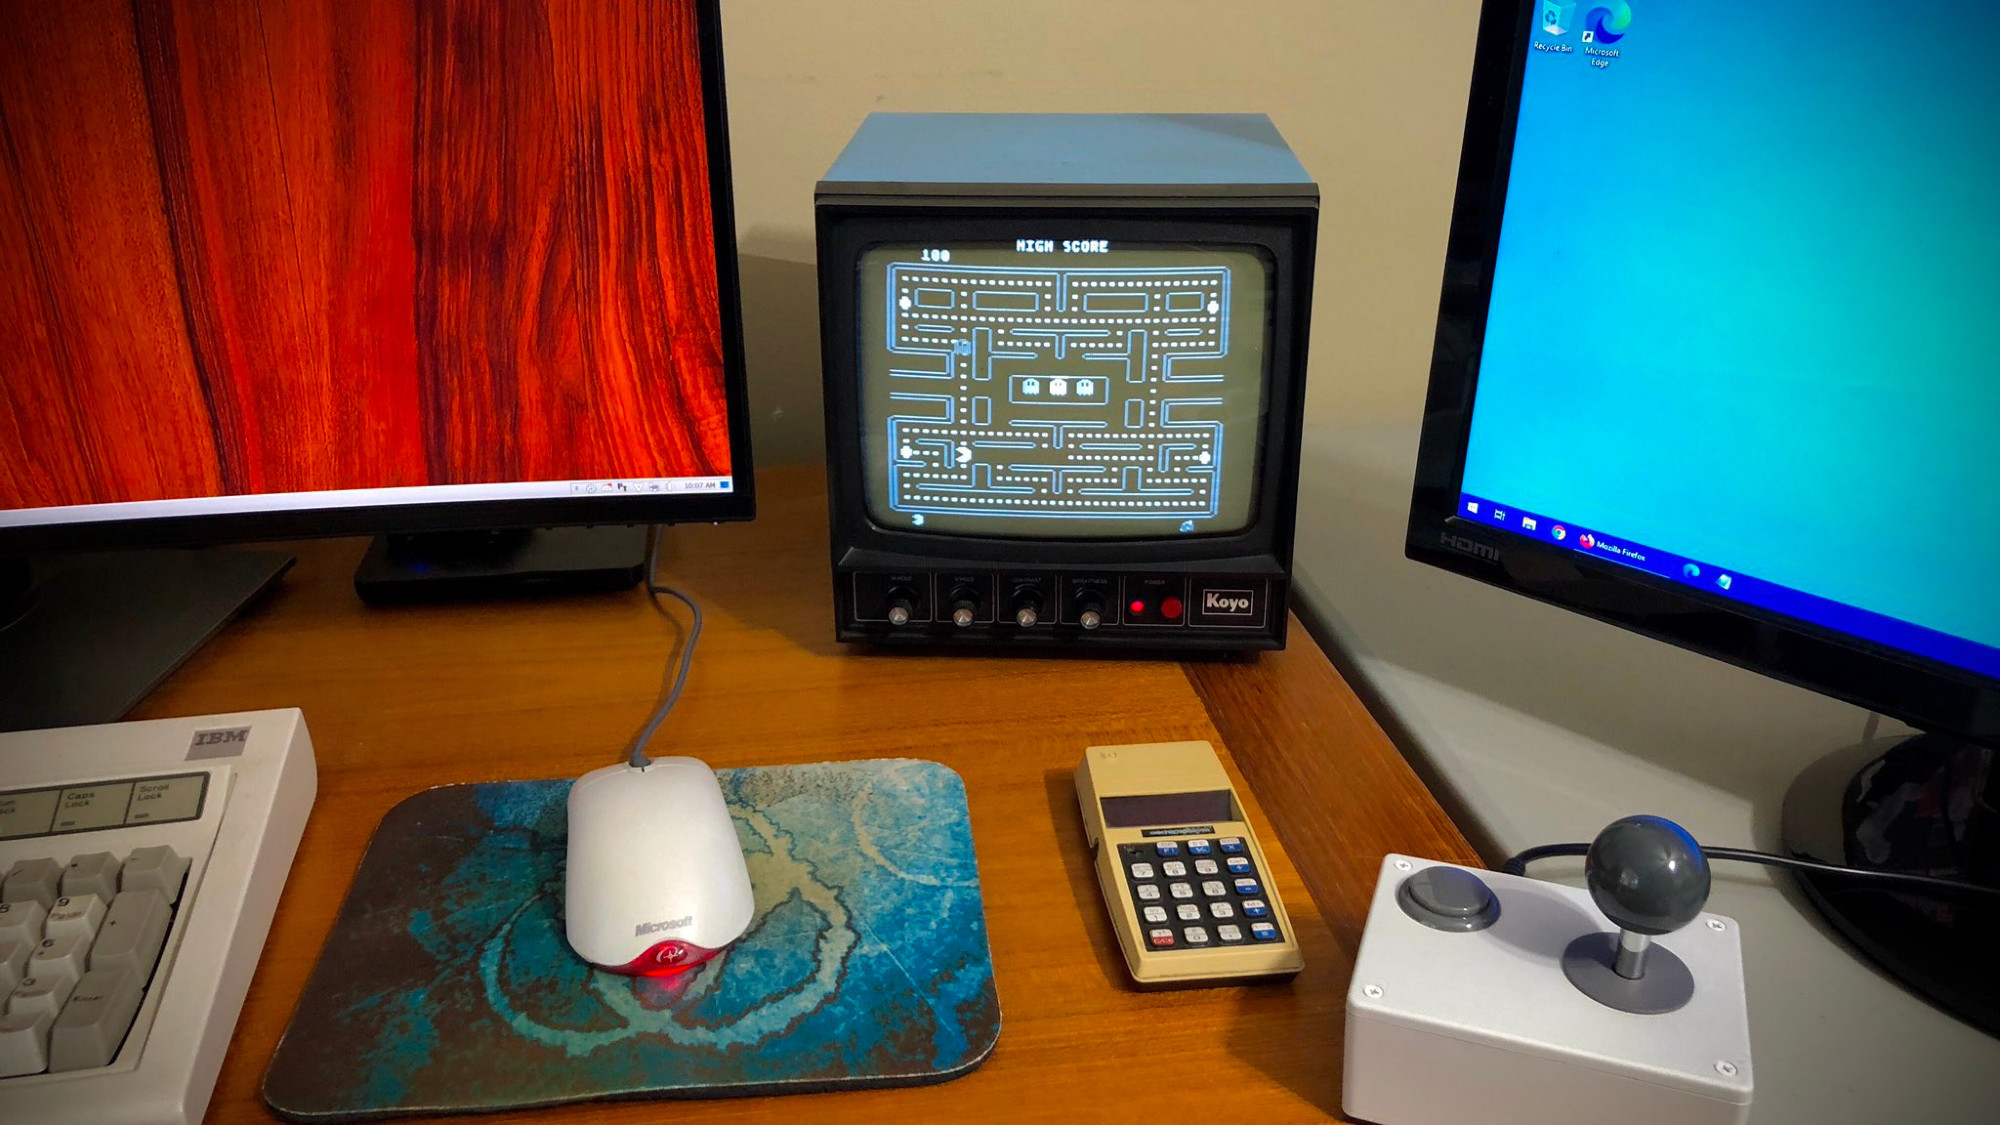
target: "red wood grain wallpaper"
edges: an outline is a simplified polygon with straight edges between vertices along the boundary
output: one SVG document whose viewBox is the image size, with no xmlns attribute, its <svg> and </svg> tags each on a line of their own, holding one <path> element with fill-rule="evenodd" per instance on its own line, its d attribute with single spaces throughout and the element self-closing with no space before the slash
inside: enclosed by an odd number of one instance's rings
<svg viewBox="0 0 2000 1125">
<path fill-rule="evenodd" d="M 725 474 L 731 470 L 695 11 L 686 0 L 24 0 L 0 5 L 0 475 L 0 508 L 360 487 Z"/>
</svg>

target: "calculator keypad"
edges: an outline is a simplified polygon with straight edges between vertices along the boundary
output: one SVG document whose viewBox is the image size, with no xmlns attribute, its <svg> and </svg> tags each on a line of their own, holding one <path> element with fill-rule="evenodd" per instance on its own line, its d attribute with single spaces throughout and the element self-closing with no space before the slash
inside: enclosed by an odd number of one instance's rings
<svg viewBox="0 0 2000 1125">
<path fill-rule="evenodd" d="M 1268 943 L 1282 940 L 1282 935 L 1272 919 L 1262 881 L 1240 837 L 1202 838 L 1121 845 L 1119 859 L 1127 872 L 1133 899 L 1145 923 L 1146 945 L 1156 952 L 1227 945 Z M 1170 858 L 1182 856 L 1202 857 L 1220 853 L 1226 857 L 1227 878 L 1210 878 L 1195 882 L 1180 879 L 1188 874 L 1188 865 Z M 1213 859 L 1199 859 L 1193 864 L 1195 876 L 1218 875 L 1218 865 Z M 1250 919 L 1247 933 L 1242 919 Z M 1173 903 L 1171 912 L 1161 903 Z"/>
</svg>

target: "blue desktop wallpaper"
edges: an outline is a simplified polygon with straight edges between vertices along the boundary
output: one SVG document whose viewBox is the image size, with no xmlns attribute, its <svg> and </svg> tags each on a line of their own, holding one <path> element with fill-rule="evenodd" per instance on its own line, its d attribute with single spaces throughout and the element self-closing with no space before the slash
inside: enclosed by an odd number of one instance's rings
<svg viewBox="0 0 2000 1125">
<path fill-rule="evenodd" d="M 1914 23 L 1904 10 L 1844 0 L 1694 4 L 1665 0 L 1537 4 L 1462 489 L 1984 645 L 2000 646 L 2000 299 L 2000 65 L 2000 3 L 1934 4 Z"/>
</svg>

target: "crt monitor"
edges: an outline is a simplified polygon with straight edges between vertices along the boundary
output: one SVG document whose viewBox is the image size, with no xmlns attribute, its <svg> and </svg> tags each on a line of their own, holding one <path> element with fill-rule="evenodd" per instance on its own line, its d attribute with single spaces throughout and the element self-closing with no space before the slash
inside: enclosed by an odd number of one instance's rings
<svg viewBox="0 0 2000 1125">
<path fill-rule="evenodd" d="M 2000 334 L 2000 214 L 1986 197 L 2000 177 L 2000 131 L 1978 126 L 2000 110 L 2000 69 L 1899 48 L 1880 8 L 1853 0 L 1754 3 L 1728 9 L 1649 0 L 1491 0 L 1484 7 L 1407 548 L 1412 557 L 1577 610 L 1901 718 L 1927 733 L 1874 762 L 1837 758 L 1799 778 L 1784 815 L 1788 848 L 1827 861 L 2000 882 L 2000 778 L 1990 749 L 2000 742 Z M 1941 1004 L 1987 1029 L 2000 1029 L 2000 979 L 1990 966 L 2000 926 L 1991 909 L 1870 892 L 1819 879 L 1807 891 L 1863 950 Z M 2000 7 L 1954 3 L 1948 21 L 1962 43 L 2000 37 Z"/>
<path fill-rule="evenodd" d="M 63 42 L 63 50 L 23 53 L 28 69 L 0 100 L 14 155 L 0 171 L 0 291 L 11 338 L 0 367 L 0 585 L 0 653 L 44 682 L 20 693 L 35 697 L 65 674 L 45 647 L 81 630 L 128 638 L 148 614 L 116 599 L 171 600 L 156 578 L 168 555 L 107 578 L 97 551 L 358 533 L 466 533 L 457 539 L 399 540 L 371 566 L 500 578 L 511 559 L 543 573 L 580 554 L 585 569 L 636 577 L 645 524 L 749 518 L 753 507 L 717 5 L 711 0 L 640 5 L 381 5 L 328 18 L 315 8 L 271 8 L 255 36 L 200 5 L 122 10 L 109 20 L 39 8 L 18 32 Z M 252 64 L 208 71 L 211 44 Z M 227 571 L 218 554 L 191 570 Z M 107 657 L 82 654 L 96 677 Z M 89 559 L 89 581 L 68 580 Z"/>
</svg>

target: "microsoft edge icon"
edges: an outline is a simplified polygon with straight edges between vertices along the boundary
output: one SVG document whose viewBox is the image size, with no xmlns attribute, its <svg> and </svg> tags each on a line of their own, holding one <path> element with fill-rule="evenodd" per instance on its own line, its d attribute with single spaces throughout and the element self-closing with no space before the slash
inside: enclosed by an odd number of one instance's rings
<svg viewBox="0 0 2000 1125">
<path fill-rule="evenodd" d="M 1549 34 L 1558 36 L 1567 34 L 1572 22 L 1576 5 L 1573 0 L 1541 0 L 1541 15 L 1542 29 Z"/>
<path fill-rule="evenodd" d="M 1590 8 L 1584 19 L 1583 43 L 1613 44 L 1622 39 L 1629 29 L 1632 22 L 1633 15 L 1630 5 L 1623 0 L 1613 0 L 1608 4 Z M 1549 0 L 1544 0 L 1545 10 Z"/>
</svg>

